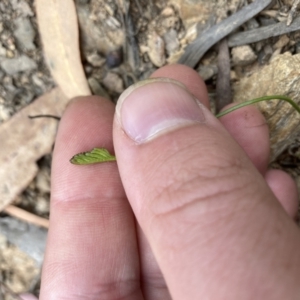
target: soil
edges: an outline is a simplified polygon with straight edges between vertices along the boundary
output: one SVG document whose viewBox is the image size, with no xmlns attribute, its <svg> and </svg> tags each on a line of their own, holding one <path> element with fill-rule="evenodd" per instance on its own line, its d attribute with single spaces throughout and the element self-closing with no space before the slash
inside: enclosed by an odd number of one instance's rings
<svg viewBox="0 0 300 300">
<path fill-rule="evenodd" d="M 110 98 L 115 103 L 124 89 L 133 83 L 146 78 L 159 67 L 177 61 L 187 45 L 199 34 L 211 26 L 233 14 L 249 1 L 239 0 L 198 1 L 164 0 L 140 0 L 132 1 L 123 12 L 117 0 L 75 0 L 80 29 L 80 45 L 84 69 L 92 93 Z M 40 38 L 33 0 L 1 0 L 0 5 L 0 125 L 41 95 L 51 90 L 55 85 L 43 56 L 43 50 Z M 37 263 L 30 254 L 25 252 L 15 245 L 7 236 L 0 234 L 0 299 L 18 299 L 15 294 L 29 292 L 38 295 L 40 278 L 41 264 Z M 266 65 L 276 55 L 286 52 L 295 54 L 300 52 L 299 34 L 287 34 L 283 37 L 274 37 L 249 45 L 243 50 L 236 47 L 231 48 L 230 80 L 232 85 L 255 71 L 258 66 Z M 38 161 L 39 171 L 36 177 L 23 193 L 17 198 L 13 204 L 44 218 L 49 218 L 51 153 Z M 201 60 L 196 69 L 206 82 L 212 106 L 215 107 L 216 91 L 216 83 L 218 72 L 217 62 L 218 48 L 213 46 Z M 237 31 L 248 30 L 285 20 L 292 1 L 283 1 L 283 6 L 273 6 L 244 24 Z M 288 171 L 297 181 L 300 188 L 299 147 L 300 140 L 295 140 L 277 159 L 272 166 Z M 6 214 L 1 213 L 0 220 L 9 218 Z"/>
</svg>

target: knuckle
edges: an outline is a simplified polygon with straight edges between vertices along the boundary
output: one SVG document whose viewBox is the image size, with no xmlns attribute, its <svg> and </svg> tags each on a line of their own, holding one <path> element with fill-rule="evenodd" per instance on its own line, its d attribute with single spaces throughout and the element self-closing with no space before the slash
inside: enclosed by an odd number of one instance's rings
<svg viewBox="0 0 300 300">
<path fill-rule="evenodd" d="M 190 153 L 187 160 L 181 160 L 180 165 L 171 163 L 167 163 L 155 174 L 160 174 L 157 180 L 159 186 L 153 197 L 152 206 L 152 213 L 156 218 L 160 218 L 168 216 L 181 215 L 182 221 L 189 222 L 199 221 L 199 214 L 206 210 L 201 210 L 199 205 L 212 208 L 216 199 L 222 207 L 226 204 L 223 200 L 232 198 L 232 202 L 239 195 L 249 193 L 250 179 L 248 175 L 249 171 L 243 158 L 236 158 L 226 155 L 220 155 L 220 152 L 210 152 L 210 159 L 203 159 L 199 158 L 199 154 L 195 154 L 193 158 Z M 217 211 L 220 206 L 214 206 Z M 195 220 L 190 216 L 196 216 Z M 199 213 L 195 213 L 195 208 Z M 213 208 L 210 212 L 214 212 Z M 173 156 L 172 161 L 175 161 Z"/>
</svg>

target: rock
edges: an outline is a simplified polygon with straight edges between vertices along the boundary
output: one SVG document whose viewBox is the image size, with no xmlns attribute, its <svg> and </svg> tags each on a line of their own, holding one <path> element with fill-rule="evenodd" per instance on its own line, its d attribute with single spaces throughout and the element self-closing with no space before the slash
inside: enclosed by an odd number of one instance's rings
<svg viewBox="0 0 300 300">
<path fill-rule="evenodd" d="M 211 79 L 212 77 L 218 73 L 218 67 L 215 65 L 203 65 L 202 67 L 201 65 L 198 72 L 200 76 L 201 76 L 204 81 Z"/>
<path fill-rule="evenodd" d="M 0 123 L 1 123 L 9 119 L 12 113 L 12 111 L 2 103 L 0 101 Z M 2 99 L 1 97 L 0 99 Z"/>
<path fill-rule="evenodd" d="M 263 65 L 267 63 L 270 59 L 273 53 L 273 51 L 272 47 L 268 44 L 264 46 L 263 49 L 259 52 L 258 56 L 258 60 L 259 64 Z"/>
<path fill-rule="evenodd" d="M 36 177 L 36 186 L 41 192 L 46 193 L 50 193 L 50 179 L 49 172 L 44 168 L 40 169 L 39 170 Z"/>
<path fill-rule="evenodd" d="M 245 46 L 241 46 L 235 47 L 232 49 L 232 60 L 234 64 L 234 65 L 243 66 L 253 63 L 257 58 L 256 54 L 255 54 L 250 46 L 246 45 Z"/>
<path fill-rule="evenodd" d="M 42 196 L 38 196 L 36 199 L 36 206 L 35 208 L 37 213 L 42 215 L 49 214 L 50 208 L 49 202 L 47 198 L 48 197 Z"/>
<path fill-rule="evenodd" d="M 16 19 L 15 18 L 14 22 L 16 29 L 14 32 L 14 36 L 15 36 L 19 45 L 27 50 L 33 50 L 36 48 L 33 42 L 35 37 L 35 32 L 29 19 L 27 18 L 20 17 Z"/>
<path fill-rule="evenodd" d="M 94 67 L 100 67 L 104 65 L 105 63 L 105 59 L 102 57 L 97 53 L 94 52 L 89 54 L 86 57 L 87 61 Z"/>
<path fill-rule="evenodd" d="M 109 95 L 101 85 L 95 78 L 91 77 L 88 80 L 89 86 L 92 91 L 93 95 L 97 95 L 103 97 L 107 99 L 110 99 L 110 97 Z"/>
<path fill-rule="evenodd" d="M 180 0 L 178 5 L 181 17 L 183 21 L 186 28 L 188 28 L 193 24 L 197 22 L 201 22 L 205 23 L 209 18 L 215 11 L 216 7 L 215 1 L 207 1 L 203 0 L 199 1 L 192 1 Z"/>
<path fill-rule="evenodd" d="M 117 67 L 122 64 L 123 58 L 122 48 L 115 50 L 109 52 L 106 56 L 106 64 L 109 68 L 113 68 Z"/>
<path fill-rule="evenodd" d="M 14 58 L 7 58 L 1 61 L 0 64 L 1 68 L 9 75 L 13 75 L 19 72 L 25 71 L 29 71 L 37 68 L 37 66 L 36 62 L 27 56 L 25 55 L 21 55 L 21 56 Z"/>
<path fill-rule="evenodd" d="M 121 78 L 120 78 L 118 74 L 111 72 L 109 72 L 104 78 L 102 82 L 105 87 L 110 91 L 116 92 L 116 93 L 120 94 L 123 92 L 124 88 L 123 82 Z"/>
<path fill-rule="evenodd" d="M 115 27 L 114 29 L 108 26 L 107 21 L 109 20 L 105 20 L 105 22 L 95 23 L 95 21 L 91 19 L 90 15 L 90 11 L 89 4 L 84 4 L 76 5 L 77 15 L 79 24 L 80 32 L 81 45 L 83 46 L 83 52 L 95 50 L 106 55 L 108 53 L 113 49 L 118 49 L 122 47 L 126 38 L 126 37 L 123 29 L 121 25 L 120 28 Z M 81 2 L 87 2 L 85 1 L 78 1 Z"/>
<path fill-rule="evenodd" d="M 152 34 L 148 36 L 148 42 L 147 40 L 148 48 L 148 54 L 151 61 L 156 67 L 160 67 L 164 65 L 165 63 L 165 45 L 164 41 L 156 32 L 152 32 Z"/>
<path fill-rule="evenodd" d="M 286 35 L 282 35 L 279 39 L 273 46 L 274 49 L 280 49 L 287 45 L 290 41 L 289 37 Z"/>
<path fill-rule="evenodd" d="M 189 28 L 196 23 L 200 23 L 204 24 L 208 22 L 212 18 L 217 18 L 217 22 L 218 22 L 228 17 L 230 13 L 236 12 L 241 5 L 241 0 L 234 0 L 230 1 L 226 0 L 211 1 L 203 0 L 177 0 L 171 2 L 176 3 L 174 7 L 178 7 L 181 18 L 185 28 Z"/>
<path fill-rule="evenodd" d="M 247 21 L 245 25 L 246 25 L 248 31 L 249 30 L 250 30 L 258 28 L 260 26 L 259 24 L 255 18 L 250 19 L 249 21 Z"/>
<path fill-rule="evenodd" d="M 178 50 L 180 46 L 179 42 L 177 38 L 177 33 L 174 29 L 170 29 L 169 31 L 164 34 L 165 47 L 167 51 L 168 55 L 171 55 Z"/>
<path fill-rule="evenodd" d="M 8 243 L 7 239 L 4 235 L 0 234 L 0 249 L 5 249 L 3 248 L 7 247 L 7 243 Z"/>
<path fill-rule="evenodd" d="M 6 55 L 6 50 L 0 42 L 0 56 L 1 56 L 5 57 Z"/>
<path fill-rule="evenodd" d="M 12 92 L 12 93 L 16 92 L 17 89 L 16 88 L 13 82 L 13 78 L 9 76 L 5 76 L 2 80 L 2 84 L 3 86 L 7 92 Z"/>
<path fill-rule="evenodd" d="M 17 246 L 20 250 L 24 252 L 34 259 L 38 266 L 41 266 L 43 260 L 46 243 L 47 235 L 47 231 L 43 228 L 38 227 L 10 217 L 6 217 L 4 218 L 0 218 L 0 231 L 5 237 L 9 242 Z"/>
<path fill-rule="evenodd" d="M 34 16 L 34 14 L 32 10 L 27 2 L 23 0 L 12 0 L 10 1 L 13 9 L 19 13 L 17 14 L 19 14 L 25 17 L 28 16 Z"/>
<path fill-rule="evenodd" d="M 41 76 L 38 76 L 41 74 L 37 73 L 34 73 L 31 78 L 34 85 L 39 88 L 43 91 L 45 91 L 46 90 L 44 81 L 43 81 Z"/>
<path fill-rule="evenodd" d="M 35 96 L 33 91 L 28 89 L 22 88 L 18 90 L 15 96 L 15 97 L 14 101 L 16 98 L 21 100 L 19 100 L 22 104 L 26 105 L 32 102 Z"/>
<path fill-rule="evenodd" d="M 234 102 L 241 102 L 268 95 L 287 95 L 295 101 L 299 106 L 300 100 L 300 54 L 292 55 L 289 53 L 285 53 L 273 59 L 270 64 L 263 67 L 255 72 L 250 76 L 242 79 L 234 85 Z M 266 118 L 270 130 L 271 148 L 271 156 L 270 160 L 273 161 L 291 144 L 295 141 L 300 132 L 300 116 L 291 105 L 283 101 L 275 101 L 267 101 L 258 103 L 258 106 Z"/>
<path fill-rule="evenodd" d="M 7 58 L 11 58 L 15 57 L 15 53 L 14 52 L 10 50 L 6 50 L 6 56 Z"/>
</svg>

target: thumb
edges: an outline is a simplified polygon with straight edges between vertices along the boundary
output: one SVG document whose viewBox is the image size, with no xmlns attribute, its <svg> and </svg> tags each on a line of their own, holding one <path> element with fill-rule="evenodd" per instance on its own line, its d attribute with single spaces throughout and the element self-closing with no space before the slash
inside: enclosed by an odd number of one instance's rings
<svg viewBox="0 0 300 300">
<path fill-rule="evenodd" d="M 242 150 L 216 118 L 179 82 L 165 78 L 157 78 L 141 82 L 127 89 L 121 96 L 117 105 L 114 126 L 114 142 L 118 165 L 127 196 L 138 221 L 150 245 L 168 286 L 173 299 L 199 299 L 200 294 L 203 299 L 259 299 L 271 291 L 270 286 L 275 286 L 274 299 L 290 288 L 294 281 L 288 275 L 285 285 L 279 275 L 285 272 L 286 264 L 299 266 L 299 261 L 290 263 L 291 256 L 295 260 L 298 255 L 285 255 L 287 245 L 292 244 L 299 240 L 297 228 L 283 211 L 259 173 Z M 281 244 L 276 243 L 279 233 L 287 229 L 287 234 L 281 234 Z M 266 253 L 270 246 L 274 247 L 275 257 Z M 300 272 L 292 266 L 290 271 L 298 273 Z M 278 281 L 280 277 L 280 288 L 284 290 L 278 292 Z M 261 284 L 267 278 L 267 284 Z"/>
</svg>

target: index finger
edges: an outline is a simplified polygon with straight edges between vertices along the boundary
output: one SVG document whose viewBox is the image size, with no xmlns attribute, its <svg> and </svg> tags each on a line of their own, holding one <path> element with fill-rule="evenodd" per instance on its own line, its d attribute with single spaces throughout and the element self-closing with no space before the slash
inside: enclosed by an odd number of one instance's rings
<svg viewBox="0 0 300 300">
<path fill-rule="evenodd" d="M 80 166 L 72 165 L 68 160 L 76 153 L 89 150 L 94 147 L 104 147 L 112 151 L 112 122 L 114 111 L 114 105 L 107 100 L 97 97 L 86 97 L 75 100 L 67 109 L 60 123 L 54 152 L 52 168 L 52 186 L 50 227 L 44 264 L 40 299 L 84 299 L 97 298 L 104 294 L 106 299 L 126 298 L 127 295 L 136 295 L 138 300 L 140 295 L 139 286 L 139 268 L 134 219 L 119 177 L 117 166 L 115 162 L 88 166 Z"/>
</svg>

